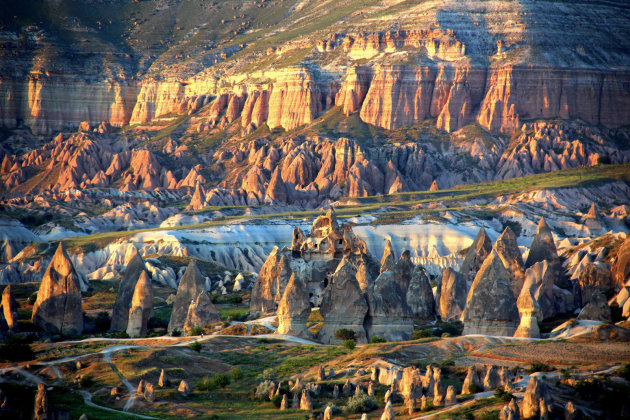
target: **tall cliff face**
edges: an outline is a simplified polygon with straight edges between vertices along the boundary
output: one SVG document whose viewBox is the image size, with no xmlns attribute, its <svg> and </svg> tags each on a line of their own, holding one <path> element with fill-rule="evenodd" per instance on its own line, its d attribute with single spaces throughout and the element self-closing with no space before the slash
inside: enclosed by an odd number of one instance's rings
<svg viewBox="0 0 630 420">
<path fill-rule="evenodd" d="M 288 131 L 301 125 L 309 123 L 322 112 L 322 97 L 320 87 L 316 80 L 315 76 L 308 69 L 300 69 L 297 71 L 290 69 L 281 74 L 277 81 L 273 86 L 269 99 L 267 124 L 271 129 L 281 127 Z"/>
</svg>

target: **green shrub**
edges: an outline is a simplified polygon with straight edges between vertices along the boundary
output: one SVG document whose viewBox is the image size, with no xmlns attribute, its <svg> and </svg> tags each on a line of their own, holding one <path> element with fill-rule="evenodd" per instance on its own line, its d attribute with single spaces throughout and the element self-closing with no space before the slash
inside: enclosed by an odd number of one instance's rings
<svg viewBox="0 0 630 420">
<path fill-rule="evenodd" d="M 196 327 L 192 327 L 189 332 L 189 336 L 198 336 L 204 334 L 205 332 L 204 328 L 199 326 L 194 326 Z"/>
<path fill-rule="evenodd" d="M 200 352 L 202 348 L 202 344 L 196 341 L 192 343 L 189 346 L 190 349 L 196 352 Z"/>
<path fill-rule="evenodd" d="M 370 341 L 370 343 L 385 343 L 386 341 L 386 339 L 382 337 L 377 336 L 373 336 Z"/>
<path fill-rule="evenodd" d="M 273 368 L 268 368 L 264 369 L 260 376 L 261 378 L 262 379 L 266 381 L 273 380 L 275 377 L 275 373 Z"/>
<path fill-rule="evenodd" d="M 349 398 L 346 407 L 346 411 L 353 413 L 362 413 L 371 411 L 377 408 L 378 404 L 374 400 L 374 399 L 363 392 L 358 392 L 360 393 L 354 395 Z"/>
<path fill-rule="evenodd" d="M 343 328 L 336 330 L 335 333 L 335 338 L 341 340 L 354 340 L 356 337 L 355 332 L 349 329 Z"/>
<path fill-rule="evenodd" d="M 431 337 L 432 335 L 430 330 L 426 329 L 414 329 L 412 335 L 412 340 L 415 340 L 423 338 Z"/>
<path fill-rule="evenodd" d="M 355 348 L 356 344 L 356 343 L 354 339 L 347 339 L 349 340 L 344 340 L 343 345 L 346 348 L 350 350 L 352 350 Z"/>
<path fill-rule="evenodd" d="M 230 378 L 228 374 L 222 374 L 218 373 L 214 375 L 213 380 L 213 384 L 217 386 L 215 387 L 222 388 L 223 388 L 230 384 Z"/>
<path fill-rule="evenodd" d="M 174 337 L 180 337 L 181 335 L 181 331 L 177 329 L 175 329 L 171 332 L 171 336 Z"/>
<path fill-rule="evenodd" d="M 471 394 L 477 394 L 475 393 L 483 392 L 483 388 L 479 385 L 475 383 L 473 383 L 469 385 L 469 389 Z"/>
<path fill-rule="evenodd" d="M 262 400 L 266 400 L 268 399 L 272 389 L 273 389 L 273 385 L 272 381 L 269 380 L 265 380 L 259 384 L 256 389 L 255 393 L 256 397 Z"/>
<path fill-rule="evenodd" d="M 481 414 L 482 415 L 478 418 L 481 420 L 499 420 L 499 415 L 498 410 L 488 410 Z"/>
<path fill-rule="evenodd" d="M 79 386 L 82 388 L 88 388 L 94 385 L 95 382 L 92 376 L 90 375 L 83 375 L 79 380 Z"/>
<path fill-rule="evenodd" d="M 196 383 L 196 388 L 201 391 L 210 391 L 214 390 L 218 388 L 223 388 L 230 384 L 230 380 L 229 375 L 225 374 L 216 373 L 212 377 L 206 376 L 202 379 Z"/>
<path fill-rule="evenodd" d="M 554 370 L 554 368 L 544 363 L 540 363 L 538 362 L 531 365 L 527 372 L 531 374 L 531 373 L 540 372 L 549 372 Z"/>
<path fill-rule="evenodd" d="M 236 381 L 240 380 L 243 378 L 243 374 L 242 370 L 238 367 L 236 367 L 231 370 L 231 374 L 232 378 Z"/>
<path fill-rule="evenodd" d="M 512 393 L 508 392 L 501 388 L 497 388 L 495 391 L 494 396 L 501 401 L 506 402 L 507 402 L 511 401 L 514 396 Z"/>
<path fill-rule="evenodd" d="M 283 395 L 279 394 L 278 395 L 274 395 L 271 401 L 273 401 L 272 402 L 276 408 L 279 408 L 281 405 L 283 397 Z"/>
</svg>

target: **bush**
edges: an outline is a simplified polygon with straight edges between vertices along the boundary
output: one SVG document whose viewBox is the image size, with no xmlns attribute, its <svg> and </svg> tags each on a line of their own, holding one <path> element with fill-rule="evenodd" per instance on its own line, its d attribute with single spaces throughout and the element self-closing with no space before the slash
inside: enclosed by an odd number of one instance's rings
<svg viewBox="0 0 630 420">
<path fill-rule="evenodd" d="M 479 385 L 475 383 L 473 383 L 469 385 L 469 389 L 471 394 L 477 394 L 475 393 L 483 392 L 483 388 Z"/>
<path fill-rule="evenodd" d="M 205 332 L 204 328 L 199 326 L 195 326 L 197 327 L 192 327 L 189 332 L 189 336 L 198 336 L 204 334 Z"/>
<path fill-rule="evenodd" d="M 192 343 L 189 346 L 190 349 L 196 352 L 200 352 L 202 348 L 202 344 L 196 341 Z"/>
<path fill-rule="evenodd" d="M 355 348 L 356 344 L 356 343 L 354 339 L 347 339 L 349 340 L 344 340 L 343 345 L 346 348 L 350 350 L 352 350 Z"/>
<path fill-rule="evenodd" d="M 335 338 L 341 340 L 354 340 L 356 337 L 355 332 L 351 330 L 344 328 L 340 328 L 342 329 L 338 329 L 335 333 Z"/>
<path fill-rule="evenodd" d="M 352 396 L 348 399 L 346 406 L 346 410 L 352 413 L 360 413 L 372 411 L 378 407 L 378 404 L 374 400 L 374 399 L 363 392 L 359 392 L 359 393 Z"/>
<path fill-rule="evenodd" d="M 539 362 L 532 364 L 528 370 L 527 371 L 529 374 L 537 372 L 549 372 L 554 370 L 554 368 L 544 363 L 537 363 Z"/>
<path fill-rule="evenodd" d="M 385 343 L 386 341 L 386 339 L 382 337 L 377 336 L 373 336 L 370 341 L 370 343 Z"/>
<path fill-rule="evenodd" d="M 262 380 L 268 381 L 273 380 L 275 377 L 275 373 L 273 368 L 267 368 L 265 369 L 264 369 L 260 376 Z"/>
<path fill-rule="evenodd" d="M 414 329 L 412 335 L 412 340 L 415 340 L 423 338 L 431 337 L 432 335 L 430 330 L 426 329 Z"/>
<path fill-rule="evenodd" d="M 218 388 L 223 388 L 230 384 L 230 379 L 227 374 L 223 374 L 216 373 L 212 377 L 206 376 L 202 379 L 196 383 L 196 388 L 201 391 L 210 391 L 214 390 Z"/>
<path fill-rule="evenodd" d="M 273 386 L 272 382 L 269 380 L 265 380 L 258 385 L 255 392 L 256 397 L 260 399 L 264 400 L 268 399 Z"/>
<path fill-rule="evenodd" d="M 277 394 L 279 395 L 274 395 L 272 399 L 271 400 L 275 407 L 278 408 L 280 407 L 283 399 L 283 395 L 281 394 Z"/>
<path fill-rule="evenodd" d="M 0 346 L 0 360 L 6 362 L 16 362 L 27 361 L 35 359 L 35 354 L 30 345 L 22 340 L 17 340 L 10 337 Z"/>
<path fill-rule="evenodd" d="M 95 326 L 95 330 L 98 332 L 105 332 L 109 330 L 111 321 L 109 314 L 105 311 L 104 311 L 97 313 L 97 316 L 94 321 Z"/>
<path fill-rule="evenodd" d="M 240 380 L 243 378 L 243 374 L 242 370 L 238 367 L 236 367 L 231 370 L 231 374 L 232 378 L 236 381 Z"/>
<path fill-rule="evenodd" d="M 230 384 L 230 378 L 228 374 L 223 374 L 217 373 L 216 375 L 215 373 L 213 380 L 213 384 L 217 386 L 219 388 L 223 388 Z"/>
<path fill-rule="evenodd" d="M 181 331 L 177 329 L 175 329 L 171 332 L 171 336 L 174 337 L 180 337 L 181 335 Z"/>
<path fill-rule="evenodd" d="M 481 414 L 482 415 L 478 418 L 481 420 L 499 420 L 499 415 L 498 410 L 488 410 Z"/>
<path fill-rule="evenodd" d="M 512 393 L 508 392 L 501 388 L 497 388 L 495 391 L 494 396 L 501 401 L 506 402 L 507 402 L 511 401 L 514 396 Z"/>
</svg>

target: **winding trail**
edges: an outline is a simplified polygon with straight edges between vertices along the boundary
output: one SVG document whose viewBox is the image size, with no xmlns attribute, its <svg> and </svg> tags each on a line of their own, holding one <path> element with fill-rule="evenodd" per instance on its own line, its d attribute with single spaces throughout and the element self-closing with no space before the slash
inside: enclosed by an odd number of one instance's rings
<svg viewBox="0 0 630 420">
<path fill-rule="evenodd" d="M 79 391 L 83 398 L 85 404 L 89 406 L 118 414 L 144 419 L 158 419 L 154 417 L 133 413 L 118 410 L 104 406 L 99 405 L 92 402 L 92 396 L 89 392 L 85 391 Z"/>
</svg>

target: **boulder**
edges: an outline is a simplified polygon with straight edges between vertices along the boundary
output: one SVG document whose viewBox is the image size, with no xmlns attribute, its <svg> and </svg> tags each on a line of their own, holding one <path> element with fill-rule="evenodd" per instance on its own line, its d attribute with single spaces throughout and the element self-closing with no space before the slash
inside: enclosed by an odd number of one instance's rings
<svg viewBox="0 0 630 420">
<path fill-rule="evenodd" d="M 538 378 L 538 376 L 532 376 L 530 379 L 524 395 L 521 409 L 524 418 L 538 417 L 542 418 L 546 418 L 552 413 L 552 398 L 548 387 L 544 381 Z"/>
<path fill-rule="evenodd" d="M 148 402 L 154 402 L 155 398 L 154 389 L 154 384 L 150 382 L 146 382 L 145 384 L 144 391 L 144 395 L 143 393 L 144 399 Z"/>
<path fill-rule="evenodd" d="M 381 264 L 380 273 L 387 271 L 392 269 L 395 263 L 395 256 L 392 247 L 391 241 L 388 239 L 385 245 L 384 251 L 383 255 L 381 259 Z"/>
<path fill-rule="evenodd" d="M 413 316 L 422 319 L 434 319 L 436 314 L 435 309 L 435 302 L 430 283 L 423 266 L 415 266 L 412 271 L 409 285 L 406 294 L 406 300 Z"/>
<path fill-rule="evenodd" d="M 216 307 L 212 302 L 207 292 L 204 289 L 190 304 L 183 330 L 188 334 L 195 327 L 205 327 L 209 325 L 221 322 L 219 310 Z"/>
<path fill-rule="evenodd" d="M 338 329 L 345 328 L 354 331 L 358 343 L 367 343 L 363 322 L 368 311 L 368 305 L 355 276 L 356 272 L 351 264 L 344 258 L 333 275 L 330 283 L 324 292 L 320 312 L 325 322 L 319 333 L 319 340 L 325 344 L 340 342 L 334 336 Z"/>
<path fill-rule="evenodd" d="M 589 302 L 580 312 L 577 318 L 579 320 L 592 320 L 606 322 L 611 322 L 611 311 L 607 301 L 605 297 L 602 293 L 597 292 L 592 294 Z"/>
<path fill-rule="evenodd" d="M 73 334 L 80 334 L 83 330 L 83 322 L 82 299 L 80 288 L 80 278 L 62 244 L 60 243 L 42 279 L 35 303 L 33 307 L 32 319 L 33 323 L 48 332 L 68 335 Z"/>
<path fill-rule="evenodd" d="M 399 387 L 401 393 L 405 399 L 412 399 L 419 398 L 422 394 L 422 390 L 423 386 L 422 382 L 423 378 L 418 368 L 413 366 L 408 366 L 403 369 L 402 377 L 400 382 Z"/>
<path fill-rule="evenodd" d="M 461 316 L 464 326 L 463 334 L 482 334 L 504 336 L 513 336 L 520 320 L 508 273 L 496 252 L 492 251 L 482 265 L 474 280 L 468 295 L 465 309 Z"/>
<path fill-rule="evenodd" d="M 6 321 L 8 329 L 13 332 L 18 332 L 18 309 L 19 307 L 12 293 L 12 287 L 9 283 L 4 289 L 2 295 L 2 312 Z"/>
<path fill-rule="evenodd" d="M 541 262 L 547 260 L 551 261 L 552 263 L 559 260 L 556 247 L 551 230 L 542 216 L 537 227 L 537 232 L 532 242 L 525 266 L 527 269 L 538 262 Z"/>
<path fill-rule="evenodd" d="M 194 260 L 191 260 L 179 283 L 168 327 L 169 334 L 176 329 L 182 331 L 188 315 L 189 307 L 192 301 L 198 297 L 201 292 L 205 291 L 205 280 Z"/>
<path fill-rule="evenodd" d="M 458 320 L 465 307 L 468 290 L 466 279 L 458 272 L 448 266 L 443 272 L 441 281 L 438 305 L 438 312 L 441 318 L 446 321 L 454 320 Z"/>
<path fill-rule="evenodd" d="M 126 332 L 131 337 L 136 337 L 148 334 L 147 324 L 149 319 L 153 316 L 153 294 L 151 280 L 146 272 L 147 271 L 143 271 L 140 276 L 136 285 L 132 299 L 127 328 Z"/>
<path fill-rule="evenodd" d="M 406 340 L 410 338 L 413 331 L 413 315 L 405 299 L 405 293 L 401 290 L 399 285 L 395 278 L 393 271 L 385 271 L 377 278 L 373 287 L 367 294 L 369 307 L 364 324 L 368 339 L 376 336 L 384 338 L 388 341 L 395 341 Z"/>
<path fill-rule="evenodd" d="M 126 331 L 131 304 L 136 284 L 142 272 L 146 272 L 145 263 L 134 247 L 131 258 L 127 265 L 122 278 L 120 282 L 118 291 L 112 312 L 111 323 L 111 331 Z"/>
<path fill-rule="evenodd" d="M 436 380 L 434 387 L 433 396 L 433 405 L 437 407 L 444 405 L 446 394 L 446 389 L 445 387 L 440 380 Z"/>
<path fill-rule="evenodd" d="M 494 250 L 500 258 L 510 277 L 511 286 L 516 299 L 519 295 L 524 282 L 525 274 L 524 264 L 522 258 L 517 242 L 517 238 L 508 225 L 504 230 L 495 243 L 493 247 Z"/>
<path fill-rule="evenodd" d="M 627 234 L 624 241 L 618 250 L 611 268 L 612 281 L 617 291 L 618 290 L 625 285 L 629 285 L 630 279 L 630 234 Z"/>
<path fill-rule="evenodd" d="M 296 278 L 295 274 L 292 274 L 290 279 L 285 289 L 281 300 L 278 306 L 278 327 L 276 331 L 277 334 L 285 334 L 304 337 L 310 336 L 307 327 L 307 321 L 311 312 L 311 306 L 309 298 L 309 291 L 302 281 Z"/>
<path fill-rule="evenodd" d="M 484 228 L 481 228 L 472 244 L 468 250 L 460 268 L 461 274 L 468 280 L 474 279 L 486 258 L 492 250 L 492 243 Z"/>
</svg>

